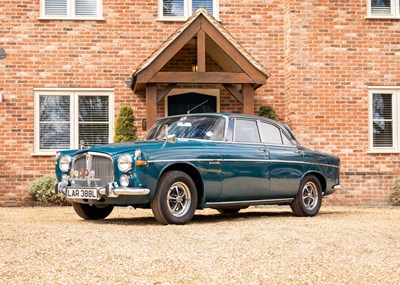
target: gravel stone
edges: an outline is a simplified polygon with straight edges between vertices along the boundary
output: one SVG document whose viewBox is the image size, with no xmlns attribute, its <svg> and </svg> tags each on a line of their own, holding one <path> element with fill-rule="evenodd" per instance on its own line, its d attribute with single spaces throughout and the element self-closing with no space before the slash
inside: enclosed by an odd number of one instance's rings
<svg viewBox="0 0 400 285">
<path fill-rule="evenodd" d="M 150 210 L 117 207 L 107 219 L 99 221 L 84 221 L 77 216 L 71 207 L 41 208 L 0 208 L 0 284 L 198 284 L 399 284 L 400 268 L 400 208 L 371 208 L 323 206 L 319 215 L 312 218 L 293 217 L 289 207 L 251 207 L 235 215 L 222 215 L 211 209 L 196 212 L 194 219 L 189 224 L 182 226 L 171 225 L 163 226 L 157 223 Z"/>
</svg>

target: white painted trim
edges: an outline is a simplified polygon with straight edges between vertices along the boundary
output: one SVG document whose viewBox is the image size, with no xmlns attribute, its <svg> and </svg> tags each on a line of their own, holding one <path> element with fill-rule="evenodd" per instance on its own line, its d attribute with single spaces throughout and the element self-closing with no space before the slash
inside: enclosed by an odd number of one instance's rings
<svg viewBox="0 0 400 285">
<path fill-rule="evenodd" d="M 400 118 L 398 113 L 400 110 L 400 86 L 395 87 L 381 86 L 368 86 L 368 131 L 369 149 L 367 153 L 400 153 L 400 137 L 399 139 L 400 131 L 400 121 L 399 123 Z M 373 112 L 372 108 L 373 102 L 373 94 L 377 93 L 384 94 L 392 94 L 392 110 L 393 132 L 393 147 L 373 147 Z"/>
<path fill-rule="evenodd" d="M 193 14 L 192 11 L 192 1 L 190 0 L 184 0 L 184 15 L 175 17 L 173 16 L 164 16 L 163 13 L 163 0 L 158 0 L 158 17 L 157 21 L 163 21 L 167 22 L 170 21 L 174 21 L 178 22 L 181 21 L 185 21 Z M 221 21 L 219 19 L 220 10 L 219 12 L 219 0 L 213 0 L 213 15 L 212 15 L 217 21 Z"/>
<path fill-rule="evenodd" d="M 203 95 L 213 96 L 216 97 L 216 101 L 217 107 L 216 105 L 217 112 L 220 112 L 220 89 L 201 89 L 193 88 L 185 89 L 175 88 L 170 91 L 165 98 L 165 116 L 168 116 L 168 98 L 171 96 L 179 95 L 187 93 L 197 93 Z"/>
<path fill-rule="evenodd" d="M 67 15 L 59 15 L 61 16 L 53 15 L 46 15 L 45 12 L 45 0 L 40 0 L 40 17 L 37 18 L 37 20 L 97 20 L 105 20 L 102 16 L 103 11 L 102 6 L 103 8 L 103 0 L 97 0 L 97 5 L 96 16 L 76 16 L 75 13 L 75 0 L 67 0 Z"/>
<path fill-rule="evenodd" d="M 70 96 L 70 108 L 71 112 L 70 121 L 70 149 L 75 149 L 79 148 L 78 133 L 78 119 L 79 115 L 78 100 L 79 96 L 109 96 L 109 130 L 108 143 L 112 143 L 114 135 L 114 95 L 114 88 L 34 88 L 34 151 L 31 155 L 35 156 L 44 155 L 53 155 L 58 150 L 51 150 L 47 149 L 43 150 L 39 149 L 40 143 L 40 117 L 40 102 L 39 98 L 41 95 Z"/>
<path fill-rule="evenodd" d="M 400 4 L 398 0 L 391 0 L 391 10 L 390 14 L 373 14 L 372 11 L 371 0 L 366 0 L 367 14 L 368 15 L 364 18 L 367 19 L 400 19 L 400 13 L 399 8 L 400 10 Z"/>
</svg>

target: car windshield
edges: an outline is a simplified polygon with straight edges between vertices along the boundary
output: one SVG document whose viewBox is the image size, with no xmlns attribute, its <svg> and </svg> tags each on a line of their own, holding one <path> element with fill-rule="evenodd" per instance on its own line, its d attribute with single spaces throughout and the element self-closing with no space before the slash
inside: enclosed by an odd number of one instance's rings
<svg viewBox="0 0 400 285">
<path fill-rule="evenodd" d="M 171 117 L 162 119 L 156 122 L 154 126 L 150 130 L 144 140 L 154 140 L 165 139 L 167 135 L 176 135 L 176 139 L 196 139 L 218 141 L 222 141 L 224 136 L 225 124 L 225 120 L 223 117 L 215 116 L 184 116 L 180 117 Z"/>
</svg>

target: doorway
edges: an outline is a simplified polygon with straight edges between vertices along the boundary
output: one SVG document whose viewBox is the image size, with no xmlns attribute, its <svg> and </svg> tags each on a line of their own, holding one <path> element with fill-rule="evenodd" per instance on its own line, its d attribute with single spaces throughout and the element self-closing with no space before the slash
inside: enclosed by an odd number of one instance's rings
<svg viewBox="0 0 400 285">
<path fill-rule="evenodd" d="M 211 95 L 194 92 L 186 92 L 182 93 L 173 95 L 173 94 L 167 96 L 166 105 L 166 115 L 168 116 L 184 114 L 205 113 L 213 113 L 219 111 L 219 96 L 213 94 Z"/>
</svg>

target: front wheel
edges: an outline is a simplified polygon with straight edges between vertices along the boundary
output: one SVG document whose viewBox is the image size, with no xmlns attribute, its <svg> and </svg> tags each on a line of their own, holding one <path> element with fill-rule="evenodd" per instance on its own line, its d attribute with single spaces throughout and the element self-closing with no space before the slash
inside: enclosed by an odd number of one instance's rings
<svg viewBox="0 0 400 285">
<path fill-rule="evenodd" d="M 75 211 L 80 217 L 86 220 L 94 220 L 103 219 L 107 217 L 112 211 L 114 207 L 110 205 L 109 206 L 101 207 L 92 206 L 87 204 L 83 204 L 74 202 L 72 204 Z"/>
<path fill-rule="evenodd" d="M 298 192 L 295 198 L 291 204 L 291 208 L 295 216 L 315 216 L 319 211 L 321 206 L 322 200 L 322 189 L 320 181 L 314 176 L 306 176 L 303 180 L 301 184 Z"/>
<path fill-rule="evenodd" d="M 160 181 L 156 192 L 151 202 L 151 208 L 154 215 L 158 222 L 162 224 L 185 224 L 191 220 L 194 215 L 197 205 L 197 201 L 198 197 L 196 187 L 193 181 L 189 175 L 180 171 L 170 171 L 163 175 Z"/>
</svg>

